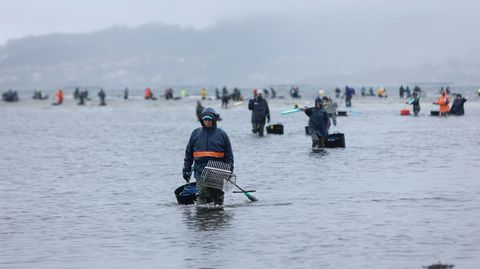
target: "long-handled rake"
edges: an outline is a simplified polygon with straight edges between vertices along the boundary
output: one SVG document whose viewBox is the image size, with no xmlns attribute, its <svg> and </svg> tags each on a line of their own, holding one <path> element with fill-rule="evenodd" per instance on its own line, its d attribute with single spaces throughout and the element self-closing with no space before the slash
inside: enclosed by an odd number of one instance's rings
<svg viewBox="0 0 480 269">
<path fill-rule="evenodd" d="M 207 187 L 224 190 L 229 190 L 231 184 L 239 189 L 249 200 L 253 202 L 258 201 L 256 197 L 248 191 L 245 190 L 236 184 L 236 175 L 231 172 L 231 164 L 226 163 L 218 161 L 210 160 L 207 164 L 202 173 L 199 183 Z"/>
</svg>

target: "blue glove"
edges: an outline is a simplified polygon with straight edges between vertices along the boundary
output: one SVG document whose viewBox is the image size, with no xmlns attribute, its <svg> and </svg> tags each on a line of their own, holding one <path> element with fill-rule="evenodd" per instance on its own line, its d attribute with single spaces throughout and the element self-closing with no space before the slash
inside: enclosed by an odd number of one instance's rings
<svg viewBox="0 0 480 269">
<path fill-rule="evenodd" d="M 182 171 L 183 177 L 187 183 L 191 180 L 190 179 L 192 172 L 190 170 L 184 169 Z"/>
</svg>

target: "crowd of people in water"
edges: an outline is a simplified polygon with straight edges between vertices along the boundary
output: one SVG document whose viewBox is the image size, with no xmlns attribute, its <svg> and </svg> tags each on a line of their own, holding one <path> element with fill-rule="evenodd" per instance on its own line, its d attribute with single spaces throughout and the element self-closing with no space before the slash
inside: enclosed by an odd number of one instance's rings
<svg viewBox="0 0 480 269">
<path fill-rule="evenodd" d="M 459 93 L 451 93 L 448 85 L 446 88 L 441 87 L 439 90 L 439 96 L 433 104 L 438 105 L 438 116 L 455 115 L 464 115 L 464 104 L 468 100 Z M 272 87 L 268 88 L 259 88 L 253 90 L 253 99 L 249 100 L 248 105 L 249 109 L 253 111 L 268 111 L 267 99 L 284 98 L 284 96 L 278 96 L 276 90 Z M 420 103 L 420 98 L 426 95 L 419 86 L 415 86 L 410 91 L 410 87 L 401 85 L 398 90 L 398 95 L 400 99 L 408 99 L 404 103 L 412 106 L 413 115 L 417 116 L 421 110 Z M 221 101 L 221 108 L 228 109 L 230 100 L 237 104 L 244 101 L 244 98 L 239 87 L 234 87 L 231 93 L 225 85 L 221 89 L 217 88 L 214 89 L 214 98 Z M 338 87 L 334 88 L 335 100 L 343 99 L 347 108 L 352 107 L 352 100 L 356 93 L 355 88 L 347 85 L 343 91 Z M 337 102 L 326 96 L 324 90 L 319 90 L 319 96 L 332 120 L 336 125 L 336 112 Z M 373 87 L 361 87 L 360 93 L 362 97 L 375 96 L 379 98 L 388 98 L 387 89 L 383 87 L 378 87 L 375 91 Z M 88 89 L 81 90 L 77 86 L 73 92 L 73 97 L 78 105 L 85 105 L 87 101 L 91 100 Z M 188 90 L 184 88 L 180 88 L 180 96 L 174 96 L 174 89 L 170 87 L 165 89 L 161 97 L 167 100 L 178 100 L 189 96 Z M 16 102 L 20 100 L 17 91 L 10 89 L 2 94 L 2 100 L 8 102 Z M 58 89 L 55 94 L 55 101 L 52 105 L 61 105 L 64 100 L 64 93 L 62 89 Z M 150 87 L 146 87 L 144 91 L 144 100 L 158 100 Z M 290 98 L 301 98 L 299 86 L 292 86 L 289 91 Z M 97 93 L 99 100 L 99 106 L 106 106 L 106 93 L 102 88 Z M 36 100 L 45 100 L 49 99 L 49 95 L 45 95 L 39 90 L 35 90 L 32 98 Z M 200 95 L 201 100 L 211 99 L 206 88 L 200 88 Z M 129 89 L 128 87 L 123 90 L 123 99 L 129 99 Z M 264 135 L 258 131 L 261 125 L 252 128 L 260 135 Z M 264 114 L 265 118 L 268 122 L 267 113 Z M 450 95 L 452 94 L 454 98 L 452 102 Z M 480 98 L 480 90 L 477 93 Z M 255 118 L 259 117 L 257 112 Z"/>
<path fill-rule="evenodd" d="M 200 126 L 193 130 L 187 142 L 182 170 L 182 175 L 188 186 L 192 176 L 196 179 L 197 187 L 196 204 L 212 203 L 216 205 L 223 205 L 224 199 L 224 193 L 222 189 L 205 183 L 203 176 L 204 172 L 210 161 L 218 161 L 224 164 L 233 173 L 234 156 L 228 134 L 222 129 L 217 127 L 217 122 L 221 120 L 220 115 L 211 107 L 203 107 L 200 100 L 197 100 L 196 113 Z M 339 104 L 324 94 L 325 90 L 320 90 L 318 95 L 315 99 L 313 107 L 298 107 L 291 109 L 292 113 L 303 111 L 308 118 L 308 134 L 312 137 L 312 152 L 323 152 L 331 124 L 336 125 L 337 108 Z M 270 91 L 266 89 L 254 89 L 252 98 L 248 99 L 248 108 L 251 112 L 252 133 L 261 137 L 264 136 L 265 124 L 270 122 L 271 117 L 267 97 L 270 93 L 274 93 L 270 98 L 275 98 L 275 91 L 271 87 Z M 434 104 L 439 105 L 440 116 L 449 114 L 464 115 L 464 103 L 468 100 L 457 93 L 451 108 L 450 106 L 449 87 L 440 89 L 440 95 Z M 413 106 L 414 115 L 417 116 L 420 110 L 420 97 L 423 93 L 417 85 L 411 93 L 409 87 L 399 87 L 399 95 L 400 99 L 409 98 L 405 103 Z M 220 97 L 220 92 L 216 88 L 216 100 L 220 99 L 222 103 L 221 107 L 226 109 L 228 105 L 228 100 L 232 97 L 225 86 Z M 355 88 L 346 86 L 343 96 L 346 107 L 352 107 L 352 99 L 355 94 Z M 300 98 L 298 87 L 291 87 L 290 94 L 292 98 Z M 381 87 L 377 91 L 378 98 L 384 98 L 388 96 L 385 88 Z M 336 97 L 340 98 L 341 89 L 335 89 Z M 206 99 L 206 89 L 202 89 L 202 99 Z M 362 97 L 366 95 L 366 88 L 361 88 Z M 240 93 L 238 100 L 244 100 Z M 368 91 L 373 94 L 373 87 Z"/>
</svg>

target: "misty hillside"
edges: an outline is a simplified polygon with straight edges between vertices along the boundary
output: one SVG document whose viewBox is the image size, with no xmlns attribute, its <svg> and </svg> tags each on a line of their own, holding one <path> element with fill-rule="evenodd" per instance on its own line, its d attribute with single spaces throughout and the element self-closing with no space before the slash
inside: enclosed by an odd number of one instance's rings
<svg viewBox="0 0 480 269">
<path fill-rule="evenodd" d="M 159 24 L 153 24 L 132 28 L 118 26 L 96 32 L 77 34 L 53 34 L 10 40 L 0 50 L 0 87 L 54 87 L 66 85 L 101 85 L 106 87 L 143 86 L 160 86 L 186 84 L 252 85 L 282 83 L 321 83 L 325 84 L 368 83 L 396 83 L 420 81 L 450 81 L 461 84 L 480 83 L 480 57 L 475 50 L 480 44 L 478 35 L 469 35 L 475 31 L 474 26 L 466 23 L 457 29 L 445 22 L 437 21 L 433 24 L 424 18 L 413 16 L 411 21 L 388 20 L 384 18 L 353 15 L 348 19 L 326 15 L 322 17 L 257 17 L 234 21 L 224 21 L 206 30 Z M 424 23 L 416 24 L 423 19 Z"/>
</svg>

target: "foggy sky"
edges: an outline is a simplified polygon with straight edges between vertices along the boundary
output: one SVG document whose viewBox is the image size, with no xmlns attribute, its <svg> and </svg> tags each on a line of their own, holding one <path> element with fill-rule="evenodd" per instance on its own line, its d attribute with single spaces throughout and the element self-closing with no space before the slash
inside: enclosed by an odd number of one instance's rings
<svg viewBox="0 0 480 269">
<path fill-rule="evenodd" d="M 478 82 L 480 77 L 480 47 L 479 22 L 480 0 L 441 1 L 382 0 L 298 1 L 222 1 L 218 0 L 200 1 L 101 1 L 97 4 L 90 0 L 79 2 L 55 0 L 33 1 L 2 1 L 0 41 L 0 86 L 25 84 L 99 82 L 115 85 L 120 77 L 127 82 L 136 81 L 140 84 L 149 83 L 285 83 L 299 81 L 316 83 L 321 81 L 338 82 L 355 82 L 450 81 L 469 83 Z M 32 39 L 24 36 L 37 35 Z M 44 80 L 54 77 L 55 81 Z"/>
<path fill-rule="evenodd" d="M 163 0 L 159 1 L 151 0 L 86 0 L 80 1 L 46 0 L 39 1 L 25 0 L 0 0 L 0 24 L 2 28 L 0 32 L 0 45 L 9 39 L 57 32 L 68 33 L 90 32 L 107 28 L 114 25 L 136 26 L 148 23 L 163 23 L 204 28 L 226 19 L 239 19 L 256 15 L 294 15 L 299 16 L 311 14 L 321 16 L 339 16 L 347 23 L 355 23 L 361 14 L 366 14 L 383 18 L 387 17 L 400 23 L 427 16 L 436 18 L 440 21 L 446 21 L 450 28 L 454 29 L 468 25 L 474 26 L 478 29 L 480 25 L 478 15 L 480 11 L 480 1 L 474 0 L 369 0 L 293 0 L 289 1 L 275 0 L 264 0 L 260 1 L 250 0 Z M 409 23 L 405 25 L 401 34 L 410 30 L 417 25 Z"/>
</svg>

